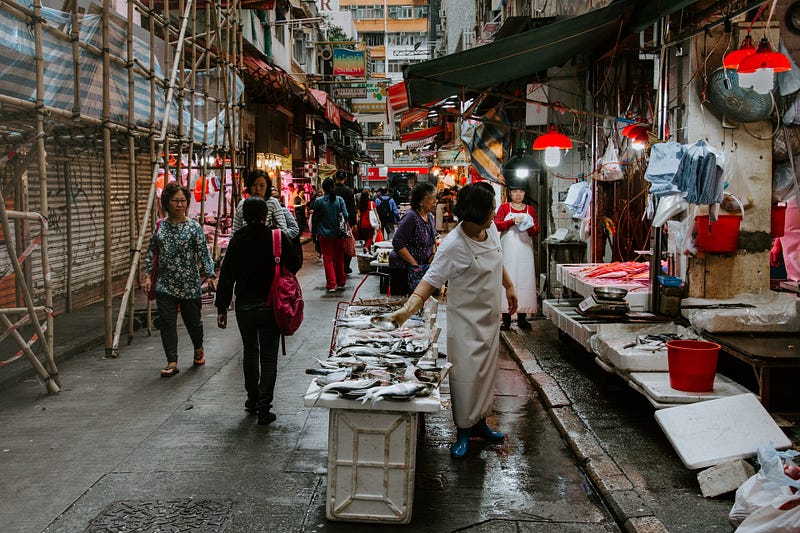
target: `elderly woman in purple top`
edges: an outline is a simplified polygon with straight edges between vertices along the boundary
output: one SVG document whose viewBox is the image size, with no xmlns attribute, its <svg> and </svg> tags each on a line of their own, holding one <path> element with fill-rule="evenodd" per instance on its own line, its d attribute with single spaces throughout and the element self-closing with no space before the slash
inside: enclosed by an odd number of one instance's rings
<svg viewBox="0 0 800 533">
<path fill-rule="evenodd" d="M 389 258 L 390 268 L 401 277 L 405 271 L 409 292 L 413 290 L 422 278 L 433 258 L 436 237 L 434 216 L 431 212 L 435 209 L 436 201 L 435 187 L 428 183 L 420 183 L 412 191 L 410 200 L 411 210 L 404 215 L 399 224 L 392 241 L 393 249 Z"/>
</svg>

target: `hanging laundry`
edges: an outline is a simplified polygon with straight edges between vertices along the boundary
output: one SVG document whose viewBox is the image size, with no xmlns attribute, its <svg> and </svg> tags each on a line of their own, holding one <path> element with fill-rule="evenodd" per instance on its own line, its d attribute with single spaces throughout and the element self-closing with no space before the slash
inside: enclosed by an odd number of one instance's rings
<svg viewBox="0 0 800 533">
<path fill-rule="evenodd" d="M 722 199 L 724 188 L 724 153 L 712 147 L 704 140 L 700 140 L 685 150 L 672 182 L 685 196 L 686 201 L 691 204 L 702 205 L 718 204 Z"/>
<path fill-rule="evenodd" d="M 647 169 L 644 176 L 645 180 L 651 183 L 650 193 L 656 196 L 662 196 L 675 193 L 678 189 L 672 185 L 672 181 L 677 171 L 684 153 L 684 146 L 676 142 L 665 142 L 652 145 L 650 154 L 650 158 Z"/>
<path fill-rule="evenodd" d="M 579 181 L 571 185 L 564 201 L 565 206 L 577 212 L 584 204 L 589 187 L 587 182 L 583 181 Z"/>
</svg>

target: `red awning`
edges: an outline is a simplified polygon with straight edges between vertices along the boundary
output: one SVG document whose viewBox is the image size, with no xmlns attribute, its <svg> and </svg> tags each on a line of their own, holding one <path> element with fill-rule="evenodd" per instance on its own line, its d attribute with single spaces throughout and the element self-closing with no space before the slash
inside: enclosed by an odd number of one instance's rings
<svg viewBox="0 0 800 533">
<path fill-rule="evenodd" d="M 314 89 L 309 89 L 309 91 L 325 110 L 325 118 L 338 127 L 341 127 L 341 119 L 350 122 L 356 122 L 356 118 L 352 114 L 345 110 L 335 103 L 325 91 Z"/>
<path fill-rule="evenodd" d="M 443 125 L 439 125 L 421 130 L 420 130 L 401 135 L 401 143 L 404 143 L 427 138 L 432 137 L 445 130 Z"/>
<path fill-rule="evenodd" d="M 387 90 L 389 105 L 393 113 L 397 113 L 408 110 L 408 100 L 406 91 L 405 82 L 401 82 L 397 84 L 389 86 Z"/>
</svg>

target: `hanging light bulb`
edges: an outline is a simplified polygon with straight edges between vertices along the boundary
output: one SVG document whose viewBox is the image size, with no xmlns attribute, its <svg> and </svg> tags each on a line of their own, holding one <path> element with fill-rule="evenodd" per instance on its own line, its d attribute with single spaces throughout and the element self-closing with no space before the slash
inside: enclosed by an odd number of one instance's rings
<svg viewBox="0 0 800 533">
<path fill-rule="evenodd" d="M 752 87 L 754 91 L 763 94 L 769 93 L 774 88 L 774 72 L 785 72 L 791 70 L 791 64 L 788 58 L 783 54 L 772 50 L 766 37 L 761 40 L 756 52 L 743 58 L 739 64 L 737 71 L 739 75 L 739 85 L 743 88 Z"/>
<path fill-rule="evenodd" d="M 561 161 L 561 156 L 560 149 L 556 147 L 547 147 L 544 151 L 544 160 L 545 164 L 549 167 L 554 167 L 559 165 Z"/>
<path fill-rule="evenodd" d="M 756 49 L 753 44 L 751 35 L 748 33 L 744 39 L 739 49 L 730 52 L 723 57 L 723 67 L 727 69 L 733 69 L 738 68 L 742 60 L 746 57 L 755 53 Z"/>
<path fill-rule="evenodd" d="M 555 124 L 551 123 L 547 132 L 536 139 L 533 144 L 533 150 L 545 150 L 545 164 L 550 167 L 557 166 L 560 162 L 561 158 L 560 149 L 571 149 L 573 144 L 570 138 L 558 132 L 556 128 Z"/>
</svg>

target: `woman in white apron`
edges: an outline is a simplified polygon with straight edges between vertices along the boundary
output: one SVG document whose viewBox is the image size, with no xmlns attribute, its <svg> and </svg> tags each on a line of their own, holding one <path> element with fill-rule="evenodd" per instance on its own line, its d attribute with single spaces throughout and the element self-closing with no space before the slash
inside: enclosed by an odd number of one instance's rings
<svg viewBox="0 0 800 533">
<path fill-rule="evenodd" d="M 403 308 L 388 317 L 399 327 L 412 314 L 421 309 L 424 302 L 434 291 L 448 282 L 447 329 L 448 358 L 453 365 L 449 374 L 451 397 L 454 422 L 457 429 L 457 439 L 451 448 L 451 454 L 458 459 L 465 456 L 470 438 L 476 436 L 491 441 L 502 441 L 505 436 L 486 425 L 486 416 L 491 413 L 499 346 L 499 324 L 503 287 L 505 287 L 507 306 L 511 313 L 516 312 L 517 300 L 515 288 L 502 263 L 502 254 L 498 232 L 493 225 L 494 193 L 488 183 L 469 184 L 459 192 L 456 207 L 456 214 L 461 222 L 442 241 L 429 269 Z"/>
<path fill-rule="evenodd" d="M 532 328 L 527 319 L 527 314 L 534 314 L 538 312 L 536 273 L 532 238 L 536 236 L 540 231 L 534 207 L 525 204 L 526 186 L 522 181 L 510 181 L 508 188 L 509 202 L 502 204 L 498 209 L 495 218 L 495 225 L 500 233 L 503 253 L 503 262 L 518 293 L 519 303 L 517 310 L 517 321 L 519 329 L 528 330 Z M 511 325 L 511 315 L 504 301 L 502 308 L 502 330 L 509 330 Z"/>
</svg>

